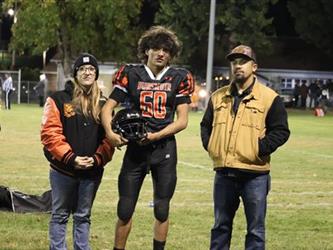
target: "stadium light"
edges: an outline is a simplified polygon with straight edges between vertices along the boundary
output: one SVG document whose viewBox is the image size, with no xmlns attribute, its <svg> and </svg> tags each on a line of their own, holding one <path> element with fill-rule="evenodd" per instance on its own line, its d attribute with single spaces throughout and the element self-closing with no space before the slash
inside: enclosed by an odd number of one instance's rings
<svg viewBox="0 0 333 250">
<path fill-rule="evenodd" d="M 14 9 L 11 8 L 7 11 L 8 15 L 13 16 L 14 16 L 15 12 Z"/>
<path fill-rule="evenodd" d="M 202 98 L 206 98 L 208 95 L 207 91 L 204 89 L 200 89 L 198 93 L 199 97 Z"/>
<path fill-rule="evenodd" d="M 13 23 L 15 24 L 17 21 L 17 0 L 15 0 L 15 3 L 14 8 L 10 8 L 7 12 L 9 15 L 13 17 Z M 13 69 L 15 68 L 16 60 L 16 54 L 15 49 L 12 49 L 12 56 L 11 67 L 9 68 Z"/>
</svg>

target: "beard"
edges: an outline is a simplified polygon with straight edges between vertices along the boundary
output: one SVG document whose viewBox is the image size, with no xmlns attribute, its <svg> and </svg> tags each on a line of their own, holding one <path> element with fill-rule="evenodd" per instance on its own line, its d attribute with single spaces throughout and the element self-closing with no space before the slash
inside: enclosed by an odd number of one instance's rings
<svg viewBox="0 0 333 250">
<path fill-rule="evenodd" d="M 249 77 L 246 77 L 242 74 L 235 74 L 234 77 L 234 82 L 240 85 L 243 85 L 246 81 L 248 78 Z"/>
</svg>

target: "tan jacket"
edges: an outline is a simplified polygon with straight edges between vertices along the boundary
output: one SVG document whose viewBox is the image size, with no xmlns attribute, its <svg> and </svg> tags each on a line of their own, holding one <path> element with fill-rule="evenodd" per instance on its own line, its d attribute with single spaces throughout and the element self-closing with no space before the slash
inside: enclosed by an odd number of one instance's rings
<svg viewBox="0 0 333 250">
<path fill-rule="evenodd" d="M 213 161 L 214 168 L 226 167 L 251 170 L 262 172 L 266 172 L 270 170 L 270 155 L 258 157 L 259 149 L 259 139 L 264 138 L 266 129 L 265 120 L 268 112 L 277 94 L 271 89 L 265 86 L 256 80 L 251 93 L 242 100 L 239 105 L 236 117 L 232 110 L 233 99 L 230 92 L 230 86 L 223 87 L 212 94 L 211 99 L 212 100 L 214 116 L 212 126 L 212 132 L 209 141 L 208 148 L 208 152 Z"/>
</svg>

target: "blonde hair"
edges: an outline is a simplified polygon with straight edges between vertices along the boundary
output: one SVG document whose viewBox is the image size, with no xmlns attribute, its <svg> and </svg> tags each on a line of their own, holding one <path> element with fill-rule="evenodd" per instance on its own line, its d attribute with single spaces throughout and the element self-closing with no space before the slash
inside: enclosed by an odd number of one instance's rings
<svg viewBox="0 0 333 250">
<path fill-rule="evenodd" d="M 100 100 L 101 92 L 99 88 L 96 79 L 94 82 L 91 86 L 86 87 L 81 85 L 75 77 L 74 80 L 74 87 L 72 103 L 75 108 L 75 110 L 83 114 L 85 117 L 94 119 L 95 123 L 100 123 L 100 111 L 101 113 Z"/>
</svg>

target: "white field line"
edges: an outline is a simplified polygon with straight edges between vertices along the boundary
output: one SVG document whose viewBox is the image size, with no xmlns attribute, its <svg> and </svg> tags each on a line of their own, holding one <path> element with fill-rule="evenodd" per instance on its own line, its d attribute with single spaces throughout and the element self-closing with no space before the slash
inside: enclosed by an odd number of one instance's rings
<svg viewBox="0 0 333 250">
<path fill-rule="evenodd" d="M 308 191 L 302 192 L 275 192 L 273 191 L 269 194 L 281 196 L 287 195 L 286 196 L 290 195 L 293 196 L 299 196 L 314 195 L 318 195 L 329 196 L 333 195 L 333 191 L 316 191 L 306 192 Z"/>
<path fill-rule="evenodd" d="M 333 198 L 333 191 L 329 191 L 325 192 L 326 191 L 308 192 L 278 192 L 270 191 L 269 196 L 269 197 L 274 196 L 274 197 L 279 196 L 285 196 L 289 197 L 296 196 L 322 196 L 319 198 L 327 198 L 332 196 Z M 190 194 L 207 194 L 211 196 L 213 193 L 213 191 L 211 190 L 206 191 L 200 190 L 177 190 L 176 188 L 175 194 L 185 194 L 183 193 Z M 109 192 L 113 193 L 116 189 L 106 189 L 102 191 L 105 192 Z M 154 192 L 150 189 L 148 190 L 144 190 L 144 193 L 147 194 L 151 194 Z"/>
<path fill-rule="evenodd" d="M 322 158 L 328 158 L 332 159 L 333 158 L 333 154 L 324 154 L 309 152 L 307 152 L 299 150 L 292 150 L 292 152 L 299 154 L 314 156 Z"/>
<path fill-rule="evenodd" d="M 313 203 L 295 204 L 291 203 L 272 203 L 268 202 L 268 207 L 273 208 L 283 208 L 287 209 L 291 208 L 295 209 L 314 208 L 326 208 L 333 209 L 333 203 L 325 202 L 319 203 L 315 202 Z M 170 207 L 177 208 L 191 208 L 195 207 L 208 208 L 213 208 L 213 202 L 194 202 L 190 201 L 186 202 L 178 202 L 172 201 Z M 117 206 L 117 199 L 111 202 L 106 203 L 102 201 L 97 199 L 94 205 L 100 210 L 109 210 L 109 207 L 113 207 Z M 141 208 L 145 208 L 146 207 L 150 209 L 152 209 L 153 208 L 149 206 L 151 201 L 147 200 L 148 201 L 142 201 L 137 203 L 137 207 Z M 103 207 L 99 207 L 102 206 L 103 204 Z"/>
<path fill-rule="evenodd" d="M 333 191 L 321 191 L 303 192 L 278 192 L 270 191 L 269 194 L 269 196 L 309 196 L 319 195 L 324 197 L 333 196 Z M 176 190 L 176 193 L 187 193 L 204 194 L 212 194 L 212 191 L 194 190 Z"/>
<path fill-rule="evenodd" d="M 291 196 L 289 197 L 296 196 L 322 196 L 319 198 L 327 198 L 333 196 L 333 191 L 327 191 L 299 192 L 278 192 L 270 191 L 269 193 L 269 197 L 274 196 Z M 213 191 L 209 189 L 207 190 L 200 190 L 186 189 L 188 190 L 181 189 L 177 189 L 177 186 L 176 189 L 175 194 L 185 194 L 183 193 L 190 194 L 207 194 L 210 196 L 212 195 Z M 117 188 L 112 188 L 112 189 L 105 187 L 98 189 L 101 191 L 102 189 L 104 193 L 114 193 L 115 189 Z M 143 191 L 146 194 L 152 194 L 154 190 L 150 189 L 147 189 Z"/>
<path fill-rule="evenodd" d="M 180 164 L 194 168 L 206 170 L 211 171 L 213 171 L 212 166 L 205 166 L 197 164 L 193 164 L 188 162 L 180 161 L 177 162 L 180 163 Z"/>
</svg>

